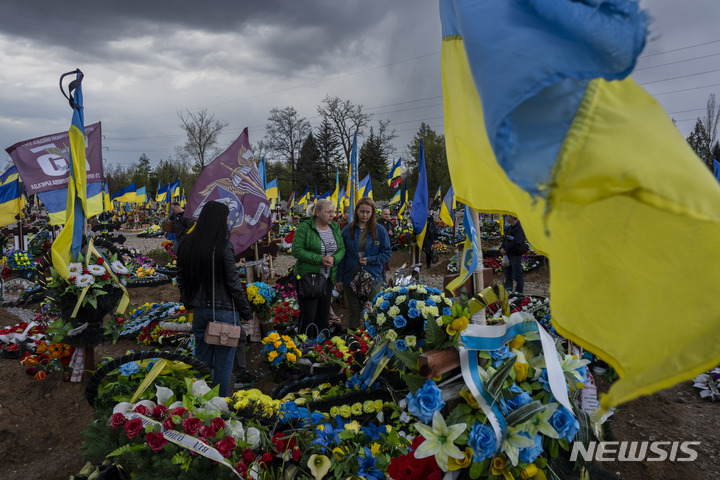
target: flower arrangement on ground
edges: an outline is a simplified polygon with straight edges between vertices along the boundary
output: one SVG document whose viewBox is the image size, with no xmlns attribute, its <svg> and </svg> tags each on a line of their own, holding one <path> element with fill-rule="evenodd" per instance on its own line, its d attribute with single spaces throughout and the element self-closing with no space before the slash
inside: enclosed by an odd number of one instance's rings
<svg viewBox="0 0 720 480">
<path fill-rule="evenodd" d="M 252 312 L 264 315 L 268 315 L 272 305 L 276 300 L 276 294 L 275 289 L 262 282 L 255 282 L 247 286 L 246 293 Z"/>
<path fill-rule="evenodd" d="M 273 324 L 277 327 L 287 327 L 292 322 L 297 322 L 300 314 L 298 305 L 296 299 L 290 299 L 277 302 L 270 308 L 270 317 Z"/>
<path fill-rule="evenodd" d="M 59 343 L 48 343 L 44 341 L 38 341 L 35 346 L 35 354 L 27 352 L 20 359 L 21 365 L 29 367 L 26 371 L 27 374 L 34 376 L 35 379 L 41 380 L 45 379 L 47 374 L 56 371 L 66 371 L 76 347 L 67 344 Z"/>
<path fill-rule="evenodd" d="M 302 357 L 302 353 L 297 347 L 294 341 L 287 335 L 281 335 L 276 331 L 271 331 L 262 341 L 263 346 L 262 353 L 264 358 L 270 363 L 271 373 L 274 377 L 279 378 L 288 377 L 292 376 L 297 369 L 297 361 Z"/>
<path fill-rule="evenodd" d="M 710 372 L 699 375 L 694 380 L 694 387 L 700 389 L 699 393 L 701 398 L 707 398 L 713 401 L 720 401 L 720 367 L 711 370 Z"/>
</svg>

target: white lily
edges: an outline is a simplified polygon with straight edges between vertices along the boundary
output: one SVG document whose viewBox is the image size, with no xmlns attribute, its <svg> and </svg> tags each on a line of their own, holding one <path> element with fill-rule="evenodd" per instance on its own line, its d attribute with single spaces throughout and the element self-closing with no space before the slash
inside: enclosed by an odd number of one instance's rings
<svg viewBox="0 0 720 480">
<path fill-rule="evenodd" d="M 261 437 L 260 433 L 258 429 L 254 427 L 251 427 L 246 430 L 246 437 L 245 441 L 249 444 L 251 449 L 255 449 L 260 446 Z"/>
<path fill-rule="evenodd" d="M 207 384 L 205 380 L 199 380 L 194 382 L 192 386 L 192 395 L 197 396 L 201 396 L 205 394 L 211 390 Z"/>
<path fill-rule="evenodd" d="M 134 404 L 127 402 L 121 402 L 116 405 L 113 409 L 113 414 L 118 413 L 124 413 L 128 412 L 133 411 L 136 406 L 141 405 L 145 406 L 149 411 L 156 407 L 156 403 L 150 400 L 142 400 Z"/>
<path fill-rule="evenodd" d="M 156 385 L 156 395 L 158 403 L 165 405 L 174 394 L 172 390 L 168 388 Z"/>
<path fill-rule="evenodd" d="M 418 431 L 425 439 L 415 452 L 415 457 L 419 459 L 425 458 L 434 455 L 439 467 L 444 471 L 448 471 L 448 457 L 459 459 L 463 459 L 465 454 L 453 443 L 466 429 L 466 423 L 455 424 L 448 427 L 440 411 L 436 411 L 433 416 L 432 428 L 421 423 L 416 423 L 415 426 Z"/>
<path fill-rule="evenodd" d="M 528 447 L 532 447 L 536 444 L 533 439 L 519 434 L 522 430 L 516 427 L 509 427 L 502 446 L 502 451 L 505 452 L 508 458 L 511 462 L 513 466 L 518 466 L 519 457 L 519 449 Z"/>
<path fill-rule="evenodd" d="M 226 433 L 233 437 L 237 441 L 245 441 L 245 430 L 241 422 L 233 419 L 234 420 L 227 420 L 225 423 L 225 429 Z"/>
</svg>

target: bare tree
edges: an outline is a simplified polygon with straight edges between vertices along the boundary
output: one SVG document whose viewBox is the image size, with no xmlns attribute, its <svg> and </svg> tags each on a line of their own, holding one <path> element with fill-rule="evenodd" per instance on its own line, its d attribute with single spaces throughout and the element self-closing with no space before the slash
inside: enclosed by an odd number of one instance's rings
<svg viewBox="0 0 720 480">
<path fill-rule="evenodd" d="M 322 101 L 323 105 L 318 106 L 318 112 L 324 120 L 329 120 L 335 128 L 334 135 L 341 145 L 346 156 L 347 163 L 349 166 L 353 140 L 353 136 L 357 130 L 358 135 L 363 135 L 363 128 L 367 126 L 372 118 L 372 114 L 363 112 L 363 106 L 354 104 L 349 100 L 344 100 L 338 97 L 331 97 L 327 96 Z"/>
<path fill-rule="evenodd" d="M 295 171 L 300 149 L 304 141 L 312 129 L 308 120 L 304 117 L 300 117 L 294 107 L 290 106 L 281 109 L 276 107 L 271 110 L 266 127 L 266 145 L 268 149 L 285 158 L 290 166 L 292 187 L 293 191 L 296 189 L 296 175 Z"/>
<path fill-rule="evenodd" d="M 193 160 L 195 169 L 199 173 L 205 166 L 208 160 L 212 160 L 219 153 L 219 148 L 217 147 L 219 136 L 229 123 L 216 120 L 214 113 L 209 113 L 206 108 L 196 113 L 186 111 L 187 115 L 183 115 L 181 111 L 177 113 L 181 121 L 180 127 L 186 132 L 186 141 L 180 150 Z"/>
<path fill-rule="evenodd" d="M 710 93 L 706 106 L 706 117 L 701 120 L 708 136 L 709 144 L 709 148 L 712 149 L 717 142 L 717 133 L 718 123 L 720 120 L 720 108 L 716 107 L 715 93 Z"/>
</svg>

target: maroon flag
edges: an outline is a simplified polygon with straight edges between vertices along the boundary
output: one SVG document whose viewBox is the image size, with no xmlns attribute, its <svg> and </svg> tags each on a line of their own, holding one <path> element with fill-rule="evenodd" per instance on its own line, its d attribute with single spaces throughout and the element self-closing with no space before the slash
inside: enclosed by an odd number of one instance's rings
<svg viewBox="0 0 720 480">
<path fill-rule="evenodd" d="M 69 133 L 67 131 L 19 142 L 6 149 L 14 162 L 22 179 L 28 195 L 55 190 L 67 187 L 69 175 L 68 150 L 69 140 Z M 87 184 L 100 183 L 103 179 L 101 122 L 99 122 L 85 127 L 87 141 L 86 154 Z M 88 198 L 93 195 L 89 191 Z"/>
<path fill-rule="evenodd" d="M 196 221 L 205 203 L 213 200 L 227 204 L 230 210 L 229 226 L 231 234 L 231 239 L 236 255 L 245 250 L 267 233 L 272 225 L 270 208 L 250 146 L 247 127 L 230 147 L 211 162 L 203 169 L 189 196 L 185 210 L 185 216 Z"/>
</svg>

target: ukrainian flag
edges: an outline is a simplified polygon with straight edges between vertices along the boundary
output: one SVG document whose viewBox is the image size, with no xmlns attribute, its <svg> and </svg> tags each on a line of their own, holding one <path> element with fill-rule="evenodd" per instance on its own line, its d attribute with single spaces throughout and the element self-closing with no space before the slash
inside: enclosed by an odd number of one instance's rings
<svg viewBox="0 0 720 480">
<path fill-rule="evenodd" d="M 134 203 L 136 200 L 136 185 L 137 184 L 133 183 L 116 192 L 112 197 L 113 201 L 121 202 Z"/>
<path fill-rule="evenodd" d="M 307 204 L 309 200 L 309 186 L 308 188 L 307 186 L 306 191 L 303 195 L 298 201 L 298 205 L 303 205 L 301 206 L 305 209 L 307 208 Z"/>
<path fill-rule="evenodd" d="M 113 206 L 111 198 L 109 192 L 107 182 L 103 182 L 103 187 L 104 211 L 111 211 L 113 210 Z"/>
<path fill-rule="evenodd" d="M 356 202 L 363 197 L 367 197 L 372 198 L 372 187 L 371 178 L 369 174 L 359 183 L 356 195 Z"/>
<path fill-rule="evenodd" d="M 417 245 L 422 248 L 426 231 L 428 212 L 428 199 L 427 178 L 425 162 L 423 140 L 421 139 L 419 148 L 418 169 L 418 181 L 414 195 L 410 218 L 412 222 Z"/>
<path fill-rule="evenodd" d="M 694 377 L 720 363 L 720 317 L 714 285 L 720 284 L 720 257 L 717 253 L 717 240 L 720 236 L 720 186 L 684 140 L 660 105 L 628 76 L 645 44 L 647 17 L 633 0 L 616 0 L 603 9 L 590 2 L 542 1 L 529 6 L 522 2 L 459 0 L 441 0 L 443 90 L 447 152 L 452 181 L 458 199 L 479 211 L 517 214 L 532 245 L 550 257 L 552 324 L 559 333 L 611 364 L 621 377 L 600 400 L 604 409 Z"/>
<path fill-rule="evenodd" d="M 278 179 L 276 178 L 266 184 L 265 192 L 268 200 L 273 199 L 279 199 Z"/>
<path fill-rule="evenodd" d="M 440 213 L 440 217 L 447 225 L 452 227 L 454 224 L 454 211 L 456 207 L 456 203 L 453 186 L 451 185 L 443 200 L 441 207 Z"/>
<path fill-rule="evenodd" d="M 163 202 L 167 200 L 168 196 L 168 190 L 170 187 L 170 183 L 159 188 L 156 194 L 156 201 L 159 202 Z"/>
<path fill-rule="evenodd" d="M 292 209 L 293 205 L 294 207 L 295 199 L 295 192 L 293 191 L 290 196 L 289 200 L 288 201 L 288 209 Z"/>
<path fill-rule="evenodd" d="M 399 203 L 401 200 L 401 189 L 399 189 L 393 196 L 390 200 L 389 203 L 391 205 L 397 203 Z"/>
<path fill-rule="evenodd" d="M 441 186 L 438 186 L 438 189 L 434 197 L 433 196 L 433 201 L 437 200 L 438 199 L 442 198 Z"/>
<path fill-rule="evenodd" d="M 336 168 L 336 179 L 335 188 L 331 196 L 330 195 L 330 199 L 334 206 L 337 212 L 339 206 L 338 203 L 338 198 L 340 193 L 339 176 L 339 172 Z"/>
<path fill-rule="evenodd" d="M 400 157 L 391 169 L 387 178 L 387 182 L 390 187 L 393 188 L 397 187 L 401 181 L 401 172 L 402 158 Z"/>
<path fill-rule="evenodd" d="M 147 198 L 146 191 L 146 187 L 141 187 L 136 190 L 135 200 L 135 204 L 136 203 L 144 204 L 146 202 Z"/>
<path fill-rule="evenodd" d="M 24 205 L 22 191 L 19 178 L 16 177 L 14 180 L 4 183 L 0 187 L 0 226 L 5 226 L 15 222 L 18 220 L 17 216 L 21 213 Z"/>
<path fill-rule="evenodd" d="M 81 249 L 87 197 L 86 176 L 86 156 L 85 147 L 87 138 L 85 134 L 82 90 L 81 85 L 83 75 L 80 70 L 76 70 L 76 80 L 72 81 L 69 86 L 70 93 L 73 97 L 71 104 L 73 111 L 72 121 L 69 130 L 69 142 L 70 166 L 65 213 L 66 217 L 65 226 L 60 232 L 51 247 L 53 265 L 55 269 L 62 278 L 67 280 L 69 276 L 67 265 L 77 259 Z M 102 199 L 102 190 L 98 194 Z"/>
<path fill-rule="evenodd" d="M 0 185 L 8 184 L 19 178 L 17 167 L 13 165 L 7 169 L 0 177 Z"/>
<path fill-rule="evenodd" d="M 180 196 L 180 187 L 179 180 L 178 178 L 175 182 L 171 183 L 168 187 L 168 201 L 170 202 L 174 201 L 175 198 Z"/>
</svg>

